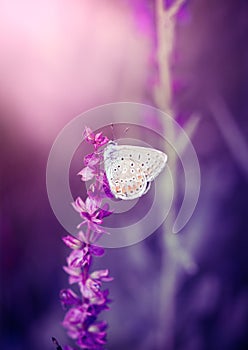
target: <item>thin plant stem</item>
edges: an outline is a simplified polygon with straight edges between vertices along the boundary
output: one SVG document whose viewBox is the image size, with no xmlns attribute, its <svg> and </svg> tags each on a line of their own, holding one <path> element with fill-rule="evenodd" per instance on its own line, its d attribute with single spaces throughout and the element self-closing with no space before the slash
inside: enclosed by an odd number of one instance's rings
<svg viewBox="0 0 248 350">
<path fill-rule="evenodd" d="M 166 349 L 174 349 L 174 333 L 175 311 L 175 297 L 177 285 L 177 274 L 178 266 L 176 257 L 178 254 L 178 245 L 177 238 L 172 234 L 171 229 L 175 220 L 176 214 L 175 199 L 172 204 L 169 215 L 163 226 L 162 247 L 161 265 L 160 294 L 160 306 L 159 325 L 157 335 L 157 349 L 161 349 L 166 347 Z M 168 9 L 164 9 L 163 0 L 156 0 L 156 21 L 157 43 L 157 57 L 159 82 L 154 91 L 154 96 L 155 102 L 158 108 L 172 115 L 171 110 L 171 97 L 172 93 L 171 88 L 171 80 L 169 63 L 170 61 L 170 56 L 173 45 L 175 21 L 175 15 L 184 2 L 184 0 L 177 1 Z M 174 151 L 169 152 L 168 156 L 170 169 L 176 189 L 177 177 L 177 159 Z M 172 140 L 176 141 L 176 132 L 172 125 L 164 125 L 165 132 L 170 134 Z M 167 190 L 165 186 L 164 191 L 166 197 Z"/>
</svg>

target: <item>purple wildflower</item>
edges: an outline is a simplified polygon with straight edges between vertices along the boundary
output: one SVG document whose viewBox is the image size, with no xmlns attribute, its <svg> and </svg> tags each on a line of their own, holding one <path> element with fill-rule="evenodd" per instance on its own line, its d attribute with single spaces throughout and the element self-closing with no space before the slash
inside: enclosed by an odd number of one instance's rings
<svg viewBox="0 0 248 350">
<path fill-rule="evenodd" d="M 79 305 L 81 304 L 81 300 L 76 293 L 75 293 L 70 289 L 65 289 L 60 291 L 60 300 L 64 308 L 66 308 L 68 306 L 72 306 Z"/>
<path fill-rule="evenodd" d="M 95 134 L 92 131 L 89 127 L 85 127 L 84 133 L 83 135 L 86 141 L 87 142 L 93 144 L 96 151 L 99 147 L 100 147 L 108 143 L 109 139 L 105 136 L 103 136 L 102 132 Z"/>
<path fill-rule="evenodd" d="M 81 349 L 103 350 L 106 342 L 106 330 L 107 326 L 106 322 L 97 320 L 99 314 L 110 307 L 108 305 L 111 300 L 108 297 L 109 291 L 103 288 L 103 283 L 112 281 L 108 269 L 94 271 L 90 272 L 93 256 L 102 256 L 104 253 L 104 249 L 93 244 L 105 231 L 102 225 L 103 219 L 111 214 L 108 204 L 102 204 L 102 200 L 107 197 L 111 196 L 105 173 L 100 169 L 101 157 L 101 153 L 97 153 L 98 148 L 102 146 L 108 142 L 108 138 L 99 133 L 95 135 L 90 128 L 86 127 L 84 133 L 85 140 L 94 145 L 95 151 L 84 158 L 84 167 L 79 173 L 83 182 L 94 179 L 96 180 L 88 189 L 88 196 L 84 202 L 79 196 L 72 204 L 73 208 L 78 212 L 83 220 L 78 226 L 78 228 L 83 227 L 77 234 L 77 238 L 68 235 L 63 238 L 64 243 L 72 250 L 66 260 L 68 265 L 63 267 L 64 271 L 69 275 L 69 285 L 77 284 L 79 289 L 80 294 L 75 293 L 72 289 L 63 289 L 60 293 L 60 298 L 62 305 L 67 311 L 62 324 L 67 330 L 68 335 L 75 340 L 78 347 Z M 65 346 L 65 350 L 76 350 L 69 346 Z"/>
<path fill-rule="evenodd" d="M 69 235 L 62 238 L 62 239 L 67 246 L 72 249 L 81 249 L 83 244 L 83 242 L 76 238 L 72 236 Z"/>
<path fill-rule="evenodd" d="M 95 305 L 101 305 L 107 302 L 107 298 L 106 294 L 102 291 L 101 290 L 102 282 L 108 282 L 113 280 L 113 278 L 109 277 L 109 271 L 107 270 L 100 270 L 92 273 L 90 275 L 85 281 L 79 282 L 80 290 L 82 294 L 85 298 L 89 299 L 90 302 Z"/>
<path fill-rule="evenodd" d="M 100 208 L 101 204 L 101 198 L 94 196 L 90 197 L 88 196 L 85 202 L 79 197 L 72 204 L 73 208 L 78 212 L 80 213 L 80 215 L 83 219 L 83 220 L 78 226 L 79 229 L 82 225 L 87 224 L 88 228 L 97 232 L 105 232 L 105 230 L 101 227 L 99 226 L 102 224 L 104 217 L 106 217 L 112 214 L 112 212 L 108 210 L 109 208 L 108 203 L 104 204 L 102 208 Z"/>
<path fill-rule="evenodd" d="M 88 329 L 89 330 L 85 331 L 81 338 L 78 341 L 78 345 L 83 349 L 92 349 L 101 350 L 106 342 L 106 331 L 107 326 L 106 322 L 102 321 L 91 325 Z"/>
<path fill-rule="evenodd" d="M 84 181 L 88 181 L 92 179 L 93 179 L 96 174 L 96 172 L 94 168 L 91 168 L 87 166 L 81 170 L 81 171 L 77 174 L 81 176 L 81 180 Z"/>
<path fill-rule="evenodd" d="M 85 167 L 77 174 L 81 176 L 81 180 L 83 181 L 87 181 L 92 179 L 95 177 L 93 176 L 98 176 L 99 170 L 99 164 L 101 160 L 100 156 L 98 154 L 94 153 L 85 156 L 84 161 Z"/>
</svg>

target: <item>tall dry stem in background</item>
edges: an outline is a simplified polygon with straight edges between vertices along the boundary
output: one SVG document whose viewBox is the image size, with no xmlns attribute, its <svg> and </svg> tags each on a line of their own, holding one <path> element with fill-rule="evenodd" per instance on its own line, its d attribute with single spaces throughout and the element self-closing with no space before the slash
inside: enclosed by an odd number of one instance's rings
<svg viewBox="0 0 248 350">
<path fill-rule="evenodd" d="M 173 151 L 167 150 L 169 157 L 169 165 L 175 188 L 174 200 L 170 210 L 170 213 L 163 226 L 162 244 L 163 248 L 161 268 L 160 293 L 160 299 L 159 309 L 160 311 L 159 324 L 157 335 L 157 349 L 161 349 L 166 347 L 166 349 L 174 349 L 174 331 L 173 333 L 175 318 L 175 300 L 178 278 L 179 266 L 178 262 L 190 273 L 196 270 L 196 266 L 190 255 L 180 246 L 180 242 L 178 236 L 172 234 L 172 229 L 176 216 L 176 211 L 175 200 L 177 187 L 177 154 Z M 159 81 L 154 90 L 154 99 L 156 107 L 167 113 L 174 118 L 171 103 L 172 91 L 172 87 L 170 71 L 170 56 L 172 51 L 174 39 L 174 31 L 176 23 L 176 15 L 186 0 L 181 0 L 175 1 L 169 8 L 165 8 L 163 0 L 156 0 L 156 22 L 157 44 L 157 60 Z M 180 145 L 180 135 L 177 135 L 172 125 L 164 121 L 164 135 L 169 134 L 174 141 L 174 145 L 177 144 L 177 148 L 183 149 L 188 146 L 184 144 Z M 186 127 L 186 131 L 190 137 L 196 128 L 197 122 L 197 118 L 191 117 Z M 166 197 L 168 190 L 165 185 L 163 190 Z"/>
</svg>

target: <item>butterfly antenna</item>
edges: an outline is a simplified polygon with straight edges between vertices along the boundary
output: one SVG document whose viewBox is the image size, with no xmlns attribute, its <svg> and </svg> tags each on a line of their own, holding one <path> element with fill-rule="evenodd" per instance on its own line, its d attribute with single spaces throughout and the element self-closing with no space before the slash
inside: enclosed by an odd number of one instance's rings
<svg viewBox="0 0 248 350">
<path fill-rule="evenodd" d="M 115 140 L 116 139 L 115 136 L 114 129 L 114 125 L 112 122 L 110 125 L 112 133 L 112 139 Z"/>
<path fill-rule="evenodd" d="M 114 131 L 114 125 L 112 122 L 110 125 L 112 133 L 112 137 L 114 141 L 115 140 L 117 139 Z M 124 131 L 124 133 L 127 133 L 130 128 L 128 126 Z"/>
<path fill-rule="evenodd" d="M 55 346 L 56 346 L 56 350 L 62 350 L 62 348 L 59 344 L 56 338 L 54 337 L 52 337 L 52 341 Z"/>
</svg>

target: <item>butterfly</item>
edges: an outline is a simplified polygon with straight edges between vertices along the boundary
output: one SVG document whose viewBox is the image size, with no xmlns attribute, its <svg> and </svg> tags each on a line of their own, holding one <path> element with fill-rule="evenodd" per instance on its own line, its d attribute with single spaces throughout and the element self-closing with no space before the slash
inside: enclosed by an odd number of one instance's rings
<svg viewBox="0 0 248 350">
<path fill-rule="evenodd" d="M 104 168 L 111 191 L 115 198 L 126 200 L 131 200 L 143 196 L 149 190 L 151 182 L 156 178 L 163 169 L 167 161 L 167 155 L 164 153 L 156 149 L 138 146 L 122 145 L 118 145 L 113 141 L 109 141 L 104 150 Z"/>
</svg>

